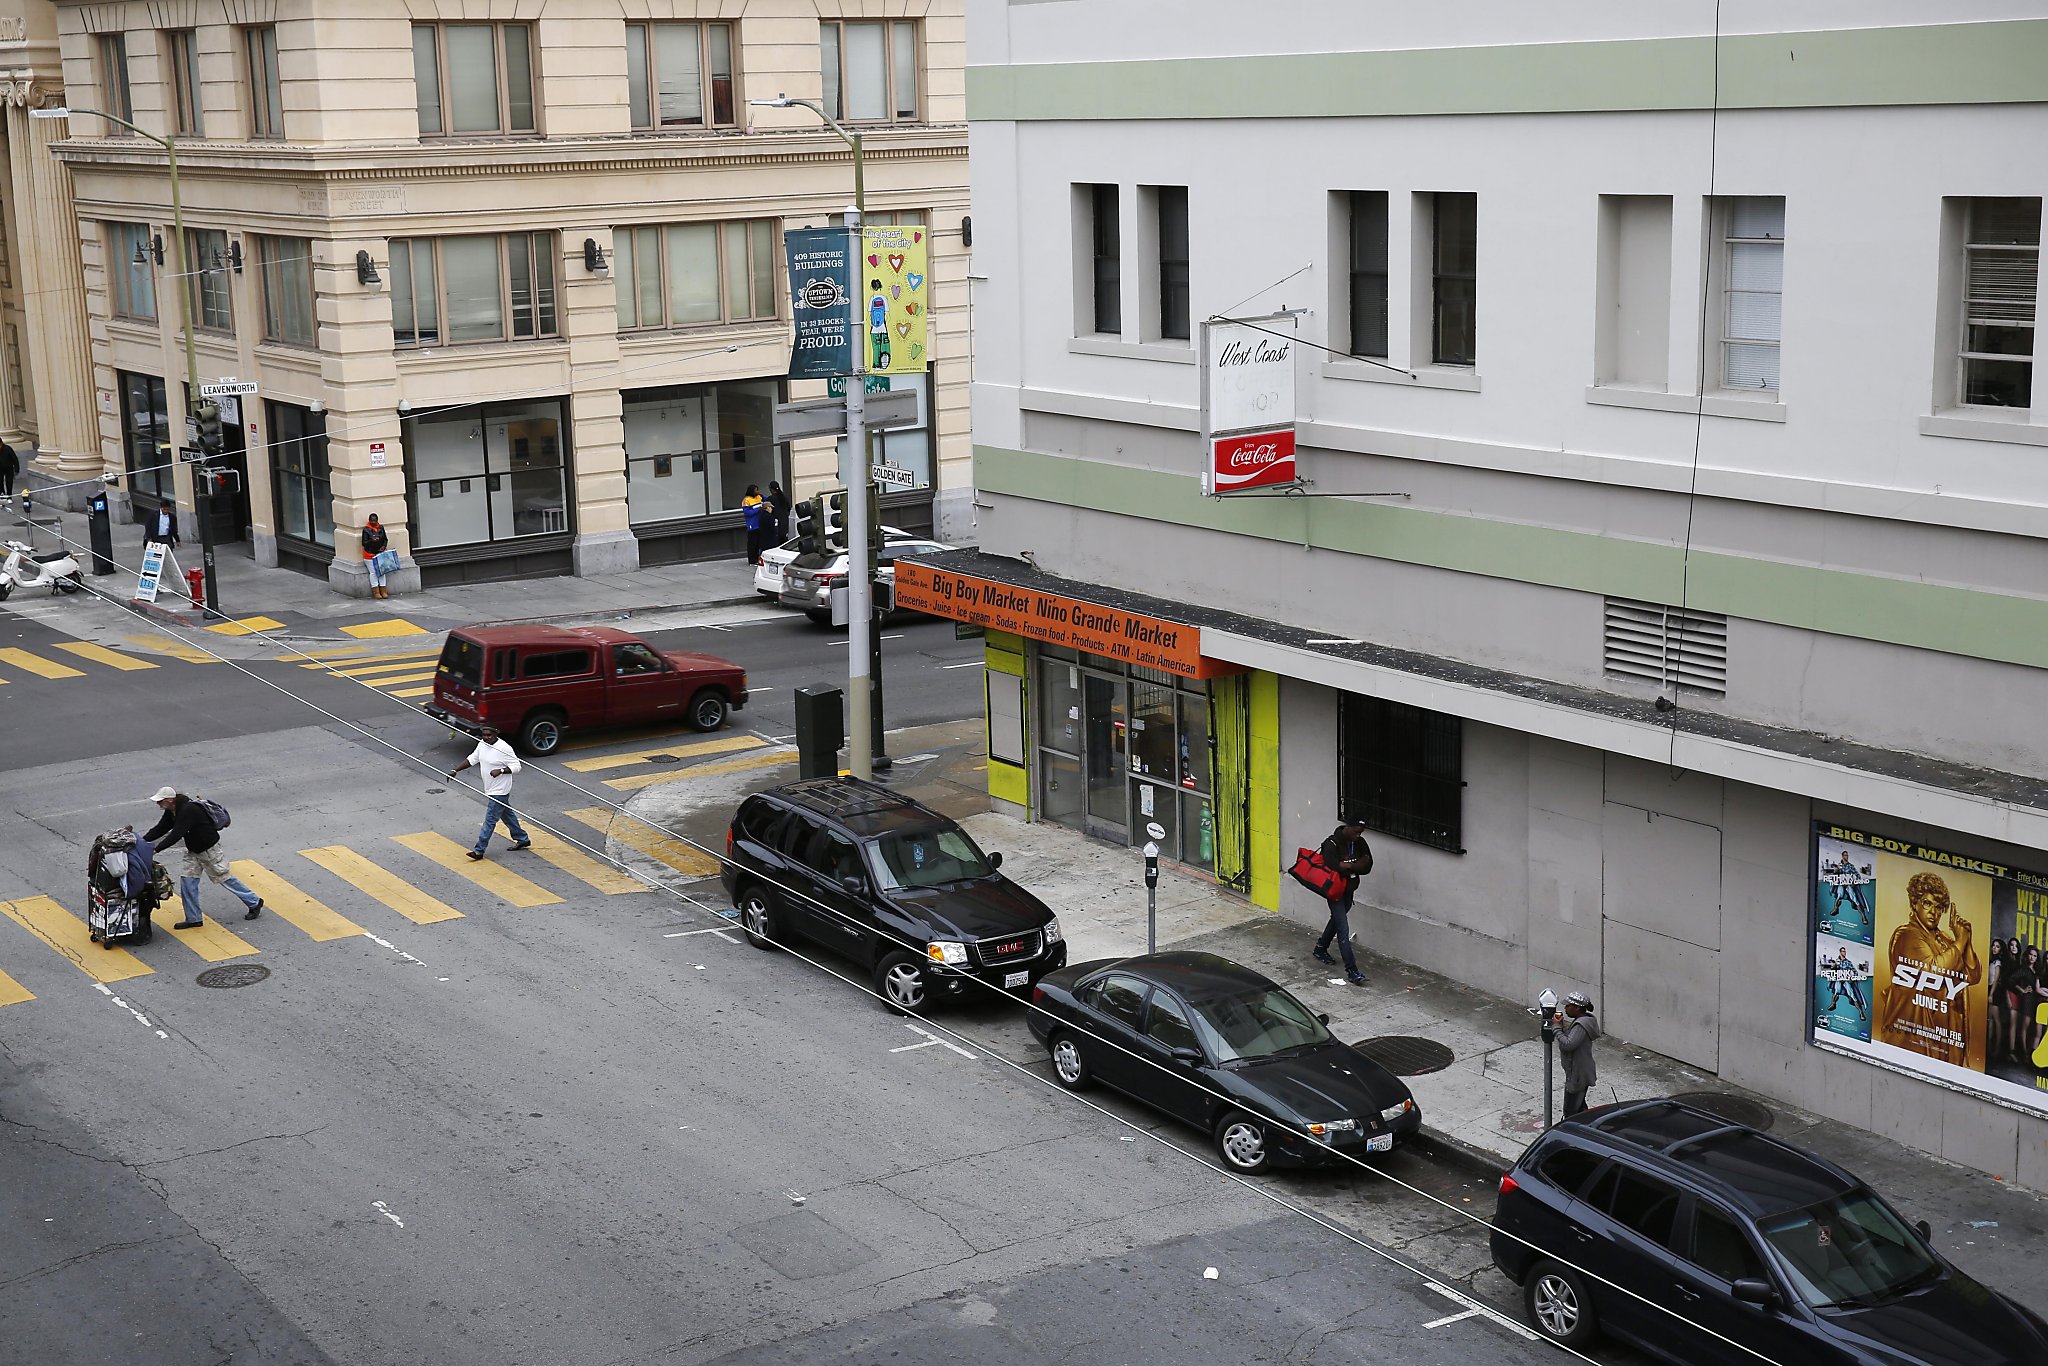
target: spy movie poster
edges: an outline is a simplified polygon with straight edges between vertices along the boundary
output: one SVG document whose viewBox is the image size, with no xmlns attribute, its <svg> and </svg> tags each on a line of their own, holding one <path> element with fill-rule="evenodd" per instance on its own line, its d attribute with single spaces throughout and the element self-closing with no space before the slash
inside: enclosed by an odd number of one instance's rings
<svg viewBox="0 0 2048 1366">
<path fill-rule="evenodd" d="M 1895 838 L 1823 822 L 1816 823 L 1812 885 L 1813 969 L 1812 1014 L 1816 1041 L 2031 1109 L 2048 1112 L 2048 967 L 2048 876 Z"/>
</svg>

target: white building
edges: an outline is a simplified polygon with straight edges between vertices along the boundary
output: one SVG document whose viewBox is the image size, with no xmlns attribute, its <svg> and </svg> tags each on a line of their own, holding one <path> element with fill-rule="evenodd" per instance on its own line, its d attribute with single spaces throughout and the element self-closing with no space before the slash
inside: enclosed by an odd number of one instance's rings
<svg viewBox="0 0 2048 1366">
<path fill-rule="evenodd" d="M 1153 4 L 969 3 L 968 110 L 976 226 L 975 473 L 983 554 L 949 564 L 954 587 L 1004 583 L 990 631 L 991 790 L 1018 810 L 1122 840 L 1158 824 L 1170 851 L 1304 922 L 1323 914 L 1279 869 L 1347 811 L 1372 825 L 1379 866 L 1360 892 L 1362 941 L 1511 998 L 1588 987 L 1610 1031 L 1745 1085 L 2035 1187 L 2048 1185 L 2048 1068 L 2025 1060 L 2039 1026 L 1994 1005 L 1992 935 L 2048 946 L 2048 792 L 2039 719 L 2048 708 L 2048 379 L 2032 361 L 2048 130 L 2048 26 L 2037 6 L 1991 3 L 1687 3 L 1422 6 L 1323 0 L 1262 8 L 1184 0 L 1166 25 Z M 1303 307 L 1296 374 L 1302 496 L 1207 498 L 1201 494 L 1201 320 Z M 1102 630 L 1164 632 L 1154 671 L 1088 648 L 1090 631 L 1033 611 L 1089 602 Z M 1833 998 L 1817 961 L 1849 947 L 1862 1007 Z"/>
</svg>

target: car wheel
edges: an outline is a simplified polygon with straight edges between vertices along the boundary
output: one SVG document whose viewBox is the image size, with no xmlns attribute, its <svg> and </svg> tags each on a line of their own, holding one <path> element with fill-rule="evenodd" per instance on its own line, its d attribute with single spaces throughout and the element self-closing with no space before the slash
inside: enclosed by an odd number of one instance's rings
<svg viewBox="0 0 2048 1366">
<path fill-rule="evenodd" d="M 916 959 L 907 953 L 898 952 L 886 956 L 876 968 L 875 985 L 886 1007 L 897 1013 L 916 1013 L 924 1010 L 928 997 L 923 971 Z"/>
<path fill-rule="evenodd" d="M 1270 1143 L 1266 1126 L 1249 1115 L 1235 1111 L 1226 1114 L 1219 1122 L 1215 1131 L 1215 1142 L 1220 1157 L 1231 1170 L 1245 1174 L 1255 1174 L 1265 1170 L 1271 1162 Z"/>
<path fill-rule="evenodd" d="M 766 891 L 758 886 L 748 886 L 742 891 L 738 904 L 739 918 L 748 942 L 758 949 L 769 950 L 776 948 L 775 937 L 777 932 L 775 916 Z"/>
<path fill-rule="evenodd" d="M 1584 1281 L 1578 1273 L 1556 1262 L 1542 1261 L 1532 1269 L 1524 1284 L 1524 1306 L 1528 1322 L 1545 1337 L 1567 1348 L 1580 1349 L 1590 1345 L 1598 1335 L 1593 1309 Z"/>
<path fill-rule="evenodd" d="M 11 581 L 4 580 L 0 580 L 0 602 L 5 602 L 11 593 L 13 585 Z"/>
<path fill-rule="evenodd" d="M 830 626 L 832 621 L 830 612 L 816 609 L 805 609 L 805 616 L 813 625 L 822 626 Z"/>
<path fill-rule="evenodd" d="M 1074 1036 L 1063 1031 L 1052 1036 L 1049 1049 L 1055 1078 L 1065 1088 L 1072 1091 L 1085 1090 L 1093 1081 L 1092 1072 Z"/>
<path fill-rule="evenodd" d="M 703 732 L 715 731 L 723 724 L 727 714 L 727 703 L 723 694 L 714 689 L 705 689 L 692 699 L 689 712 L 691 725 L 697 730 Z"/>
<path fill-rule="evenodd" d="M 561 746 L 564 736 L 563 718 L 558 712 L 542 711 L 529 716 L 522 725 L 519 737 L 520 748 L 530 755 L 544 757 L 557 751 Z"/>
</svg>

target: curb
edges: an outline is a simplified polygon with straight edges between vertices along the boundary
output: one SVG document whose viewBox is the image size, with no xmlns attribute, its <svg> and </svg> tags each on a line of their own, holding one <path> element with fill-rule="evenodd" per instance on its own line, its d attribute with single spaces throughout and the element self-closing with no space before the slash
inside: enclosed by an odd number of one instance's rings
<svg viewBox="0 0 2048 1366">
<path fill-rule="evenodd" d="M 1416 1146 L 1428 1149 L 1433 1156 L 1446 1163 L 1466 1169 L 1476 1176 L 1496 1178 L 1513 1167 L 1514 1159 L 1490 1151 L 1459 1139 L 1425 1123 L 1418 1129 Z"/>
<path fill-rule="evenodd" d="M 469 623 L 475 625 L 552 624 L 561 622 L 599 619 L 617 620 L 647 614 L 754 605 L 763 596 L 756 591 L 742 596 L 692 601 L 684 603 L 648 604 L 516 618 L 500 618 Z"/>
</svg>

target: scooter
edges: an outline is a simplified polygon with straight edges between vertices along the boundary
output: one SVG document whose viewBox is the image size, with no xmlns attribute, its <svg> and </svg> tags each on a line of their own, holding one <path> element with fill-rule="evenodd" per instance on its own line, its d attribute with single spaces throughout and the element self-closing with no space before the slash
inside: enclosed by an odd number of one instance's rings
<svg viewBox="0 0 2048 1366">
<path fill-rule="evenodd" d="M 30 545 L 17 541 L 6 541 L 7 554 L 4 562 L 0 562 L 0 601 L 5 601 L 16 587 L 49 587 L 53 593 L 75 593 L 83 587 L 82 574 L 74 556 L 65 550 L 44 554 L 35 553 Z"/>
</svg>

